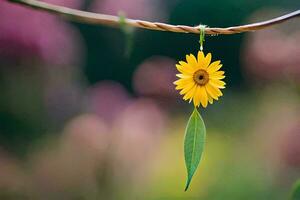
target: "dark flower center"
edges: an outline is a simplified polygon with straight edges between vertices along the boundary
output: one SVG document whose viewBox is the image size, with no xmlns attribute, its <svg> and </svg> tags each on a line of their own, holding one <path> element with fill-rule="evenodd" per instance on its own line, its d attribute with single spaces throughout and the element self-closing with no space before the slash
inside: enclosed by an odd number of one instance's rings
<svg viewBox="0 0 300 200">
<path fill-rule="evenodd" d="M 207 73 L 208 72 L 202 69 L 201 69 L 197 71 L 196 71 L 193 76 L 194 81 L 198 84 L 198 85 L 203 86 L 207 84 L 209 80 L 209 74 Z"/>
</svg>

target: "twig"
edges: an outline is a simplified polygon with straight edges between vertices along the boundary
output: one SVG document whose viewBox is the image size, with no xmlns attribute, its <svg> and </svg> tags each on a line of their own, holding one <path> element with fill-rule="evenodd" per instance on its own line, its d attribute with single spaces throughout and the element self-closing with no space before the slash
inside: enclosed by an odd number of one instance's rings
<svg viewBox="0 0 300 200">
<path fill-rule="evenodd" d="M 14 3 L 22 4 L 26 6 L 40 10 L 42 10 L 59 15 L 69 20 L 86 24 L 103 25 L 117 27 L 120 25 L 118 16 L 114 16 L 110 15 L 100 14 L 78 10 L 39 1 L 35 0 L 7 0 Z M 209 35 L 220 34 L 233 34 L 245 32 L 254 31 L 266 28 L 273 25 L 281 23 L 292 18 L 299 17 L 300 15 L 300 10 L 298 10 L 288 14 L 269 20 L 240 26 L 236 26 L 224 28 L 205 28 L 205 34 L 211 34 Z M 193 33 L 198 34 L 200 33 L 199 26 L 172 25 L 164 23 L 156 22 L 152 22 L 140 20 L 132 19 L 126 19 L 125 23 L 130 26 L 147 29 L 159 31 L 164 31 L 186 33 Z"/>
</svg>

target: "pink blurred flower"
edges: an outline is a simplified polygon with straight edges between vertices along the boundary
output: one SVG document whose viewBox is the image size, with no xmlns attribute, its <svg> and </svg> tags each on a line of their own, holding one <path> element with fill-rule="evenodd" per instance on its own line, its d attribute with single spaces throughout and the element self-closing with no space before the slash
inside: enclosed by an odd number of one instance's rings
<svg viewBox="0 0 300 200">
<path fill-rule="evenodd" d="M 106 14 L 114 15 L 118 15 L 119 11 L 125 12 L 126 17 L 130 18 L 134 18 L 148 20 L 162 20 L 166 17 L 164 17 L 163 7 L 161 1 L 145 0 L 103 0 L 99 1 L 94 1 L 94 2 L 91 6 L 90 10 L 94 12 L 98 12 Z"/>
<path fill-rule="evenodd" d="M 168 98 L 173 97 L 177 94 L 174 89 L 173 81 L 177 78 L 175 76 L 176 72 L 175 67 L 175 61 L 166 57 L 156 56 L 148 59 L 143 62 L 137 69 L 134 74 L 133 81 L 133 86 L 135 90 L 138 94 L 148 96 L 153 96 L 166 97 Z"/>
<path fill-rule="evenodd" d="M 27 8 L 4 1 L 0 5 L 0 11 L 1 15 L 0 22 L 0 59 L 9 62 L 27 62 L 34 63 L 38 60 L 42 61 L 48 64 L 76 64 L 82 60 L 82 42 L 78 31 L 70 25 L 47 13 L 40 12 L 29 8 Z M 77 7 L 79 0 L 63 2 L 65 1 L 52 0 L 52 2 Z"/>
<path fill-rule="evenodd" d="M 270 28 L 265 30 L 259 31 L 254 34 L 249 34 L 246 40 L 243 58 L 245 65 L 245 72 L 247 77 L 252 80 L 268 80 L 266 81 L 283 80 L 288 78 L 292 78 L 297 81 L 300 80 L 300 56 L 300 46 L 298 45 L 300 42 L 300 31 L 294 28 L 299 27 L 299 23 L 295 22 L 295 25 L 291 24 L 287 24 L 284 26 L 278 26 Z M 260 12 L 256 13 L 255 18 L 260 18 L 266 17 L 271 14 L 273 16 L 279 13 L 268 10 L 265 10 Z"/>
<path fill-rule="evenodd" d="M 116 153 L 116 162 L 115 167 L 119 176 L 130 176 L 138 179 L 141 178 L 145 178 L 147 167 L 151 158 L 159 148 L 160 142 L 160 138 L 166 129 L 167 118 L 165 114 L 153 101 L 145 99 L 141 99 L 134 102 L 123 111 L 117 118 L 113 129 L 115 142 L 114 144 Z"/>
<path fill-rule="evenodd" d="M 75 148 L 88 151 L 93 154 L 97 155 L 98 159 L 101 158 L 101 154 L 105 153 L 110 143 L 110 138 L 109 129 L 102 119 L 98 116 L 94 114 L 83 114 L 77 117 L 76 117 L 69 122 L 66 126 L 64 130 L 64 136 L 65 144 L 71 145 Z"/>
<path fill-rule="evenodd" d="M 105 160 L 108 155 L 107 152 L 108 145 L 110 144 L 110 134 L 107 134 L 107 128 L 103 121 L 98 116 L 91 114 L 83 114 L 70 121 L 65 127 L 61 141 L 56 141 L 43 145 L 43 148 L 31 156 L 32 172 L 32 178 L 35 185 L 35 193 L 48 196 L 63 195 L 64 197 L 70 195 L 69 191 L 76 192 L 78 193 L 95 192 L 98 175 L 98 171 L 105 167 Z"/>
<path fill-rule="evenodd" d="M 253 118 L 250 130 L 253 134 L 246 140 L 252 142 L 248 148 L 252 151 L 257 151 L 257 154 L 260 158 L 261 162 L 267 169 L 268 173 L 273 174 L 276 179 L 274 182 L 278 181 L 278 183 L 287 183 L 294 181 L 293 171 L 292 167 L 299 171 L 298 169 L 300 165 L 299 161 L 300 157 L 299 138 L 300 140 L 299 123 L 299 118 L 300 114 L 299 105 L 297 94 L 292 91 L 294 90 L 288 90 L 284 87 L 279 88 L 276 84 L 276 87 L 269 87 L 259 94 L 262 101 L 258 104 L 253 116 Z"/>
<path fill-rule="evenodd" d="M 18 191 L 26 189 L 26 188 L 29 184 L 26 176 L 19 162 L 10 155 L 0 150 L 0 188 L 4 189 L 8 191 L 18 192 Z M 27 181 L 27 186 L 26 184 Z"/>
<path fill-rule="evenodd" d="M 281 155 L 282 159 L 286 165 L 299 168 L 300 170 L 300 145 L 299 147 L 300 141 L 300 122 L 294 124 L 294 127 L 290 128 L 292 129 L 286 133 L 285 136 L 281 142 L 281 148 L 282 150 Z"/>
<path fill-rule="evenodd" d="M 97 114 L 103 119 L 107 122 L 112 122 L 115 118 L 118 115 L 124 110 L 131 100 L 130 96 L 124 87 L 120 84 L 116 82 L 110 81 L 103 81 L 90 88 L 90 89 L 88 93 L 88 98 L 87 102 L 88 110 Z"/>
</svg>

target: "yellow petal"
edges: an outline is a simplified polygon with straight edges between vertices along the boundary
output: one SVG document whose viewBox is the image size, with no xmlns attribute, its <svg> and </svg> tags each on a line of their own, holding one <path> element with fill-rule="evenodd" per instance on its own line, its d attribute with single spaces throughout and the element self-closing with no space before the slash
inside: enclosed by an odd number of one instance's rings
<svg viewBox="0 0 300 200">
<path fill-rule="evenodd" d="M 218 88 L 223 88 L 221 89 L 225 88 L 226 83 L 223 81 L 222 81 L 215 79 L 210 79 L 209 82 L 210 84 Z"/>
<path fill-rule="evenodd" d="M 195 93 L 193 99 L 194 106 L 197 107 L 200 105 L 200 93 L 199 95 L 200 86 L 197 86 L 196 91 L 195 89 Z"/>
<path fill-rule="evenodd" d="M 186 84 L 194 80 L 191 79 L 193 78 L 182 78 L 178 80 L 173 82 L 173 84 L 177 85 Z"/>
<path fill-rule="evenodd" d="M 210 97 L 211 96 L 213 99 L 218 100 L 218 96 L 221 96 L 219 95 L 220 93 L 216 90 L 218 89 L 214 87 L 209 84 L 206 84 L 205 87 L 206 90 Z"/>
<path fill-rule="evenodd" d="M 192 78 L 192 75 L 184 74 L 176 74 L 177 77 L 182 78 Z"/>
<path fill-rule="evenodd" d="M 175 87 L 177 88 L 174 89 L 178 90 L 181 90 L 185 88 L 190 84 L 188 83 L 186 84 L 181 84 Z"/>
<path fill-rule="evenodd" d="M 191 78 L 189 79 L 180 79 L 174 82 L 174 83 L 176 86 L 176 88 L 177 90 L 185 88 L 185 87 L 191 83 L 195 83 L 194 82 Z"/>
<path fill-rule="evenodd" d="M 202 51 L 198 51 L 198 56 L 197 54 L 198 60 L 198 66 L 197 64 L 198 68 L 204 68 L 205 64 L 205 60 L 204 55 Z"/>
<path fill-rule="evenodd" d="M 183 66 L 185 68 L 193 69 L 191 65 L 188 63 L 183 61 L 179 61 L 179 64 Z"/>
<path fill-rule="evenodd" d="M 217 71 L 209 75 L 209 78 L 212 79 L 221 79 L 225 78 L 224 73 L 224 71 Z"/>
<path fill-rule="evenodd" d="M 207 85 L 210 85 L 207 87 L 211 86 L 214 90 L 216 93 L 218 97 L 223 95 L 223 94 L 219 88 L 213 85 L 209 82 Z"/>
<path fill-rule="evenodd" d="M 211 79 L 220 80 L 225 78 L 225 76 L 223 75 L 221 76 L 212 76 L 210 77 Z"/>
<path fill-rule="evenodd" d="M 181 84 L 175 87 L 177 88 L 174 89 L 178 90 L 181 90 L 187 87 L 189 84 L 188 83 L 186 84 Z"/>
<path fill-rule="evenodd" d="M 176 90 L 180 90 L 186 87 L 186 85 L 182 84 L 181 85 L 177 85 L 175 88 Z"/>
<path fill-rule="evenodd" d="M 191 99 L 193 96 L 195 92 L 196 88 L 196 84 L 191 88 L 193 89 L 191 89 L 184 95 L 183 99 L 186 100 Z"/>
<path fill-rule="evenodd" d="M 180 91 L 180 95 L 182 95 L 186 93 L 194 87 L 195 83 L 192 82 L 188 84 Z"/>
<path fill-rule="evenodd" d="M 188 66 L 185 66 L 187 67 L 177 64 L 176 63 L 176 67 L 178 71 L 184 74 L 193 74 L 194 71 Z"/>
<path fill-rule="evenodd" d="M 198 56 L 197 54 L 198 62 L 200 60 L 204 60 L 204 53 L 202 51 L 198 51 Z"/>
<path fill-rule="evenodd" d="M 197 65 L 197 61 L 194 55 L 190 54 L 191 55 L 186 55 L 186 57 L 187 63 L 193 67 L 195 67 Z"/>
<path fill-rule="evenodd" d="M 208 97 L 206 92 L 205 87 L 201 86 L 199 90 L 200 100 L 201 103 L 204 108 L 206 108 L 208 103 Z"/>
<path fill-rule="evenodd" d="M 217 71 L 210 74 L 211 75 L 213 76 L 214 75 L 224 75 L 225 72 L 223 71 Z"/>
<path fill-rule="evenodd" d="M 213 103 L 213 99 L 208 93 L 208 100 L 211 105 Z"/>
<path fill-rule="evenodd" d="M 184 67 L 189 67 L 189 66 L 186 62 L 182 61 L 179 61 L 179 64 Z"/>
<path fill-rule="evenodd" d="M 220 66 L 220 61 L 216 61 L 212 63 L 211 63 L 207 69 L 208 73 L 210 74 L 219 70 L 222 66 L 221 64 Z"/>
<path fill-rule="evenodd" d="M 211 57 L 211 53 L 208 53 L 205 58 L 204 60 L 204 64 L 203 68 L 205 68 L 206 69 L 209 65 L 211 61 L 212 55 Z"/>
</svg>

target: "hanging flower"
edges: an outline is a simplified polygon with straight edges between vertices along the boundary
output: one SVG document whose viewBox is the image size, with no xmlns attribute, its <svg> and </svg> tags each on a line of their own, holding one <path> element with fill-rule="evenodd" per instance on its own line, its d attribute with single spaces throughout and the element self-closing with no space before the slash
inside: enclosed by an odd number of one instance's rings
<svg viewBox="0 0 300 200">
<path fill-rule="evenodd" d="M 220 89 L 225 88 L 225 82 L 221 81 L 221 79 L 225 78 L 224 71 L 218 71 L 222 66 L 219 61 L 211 62 L 211 53 L 208 53 L 205 57 L 202 51 L 199 51 L 197 58 L 191 54 L 186 56 L 186 62 L 182 61 L 179 61 L 179 64 L 176 64 L 177 70 L 182 73 L 175 75 L 181 79 L 174 82 L 176 86 L 176 90 L 181 90 L 180 93 L 183 97 L 184 100 L 189 100 L 190 103 L 193 99 L 194 107 L 198 107 L 201 104 L 204 108 L 207 107 L 208 103 L 212 104 L 214 100 L 218 100 L 219 97 L 223 95 Z"/>
</svg>

